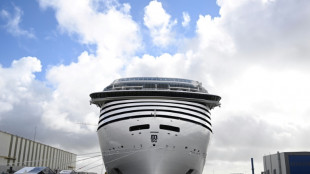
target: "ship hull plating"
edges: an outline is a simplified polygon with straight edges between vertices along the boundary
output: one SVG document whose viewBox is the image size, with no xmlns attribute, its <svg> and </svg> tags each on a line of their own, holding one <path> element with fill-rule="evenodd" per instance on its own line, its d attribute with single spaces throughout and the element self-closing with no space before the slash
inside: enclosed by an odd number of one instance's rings
<svg viewBox="0 0 310 174">
<path fill-rule="evenodd" d="M 220 105 L 220 96 L 209 94 L 200 82 L 186 79 L 159 77 L 130 77 L 115 80 L 102 91 L 90 94 L 91 99 L 90 103 L 97 105 L 100 109 L 100 113 L 98 127 L 97 131 L 105 167 L 108 174 L 201 174 L 203 170 L 207 154 L 207 150 L 212 130 L 210 110 Z"/>
<path fill-rule="evenodd" d="M 106 169 L 109 174 L 117 173 L 130 174 L 178 174 L 185 173 L 198 174 L 202 173 L 203 167 L 205 163 L 206 154 L 210 136 L 210 131 L 202 126 L 193 123 L 175 119 L 163 118 L 152 116 L 154 117 L 142 118 L 134 118 L 112 123 L 100 128 L 98 131 L 98 135 L 101 149 Z M 130 131 L 130 127 L 137 125 L 149 125 L 149 129 L 145 129 Z M 179 132 L 172 130 L 161 129 L 159 125 L 170 125 L 174 127 L 179 128 Z"/>
</svg>

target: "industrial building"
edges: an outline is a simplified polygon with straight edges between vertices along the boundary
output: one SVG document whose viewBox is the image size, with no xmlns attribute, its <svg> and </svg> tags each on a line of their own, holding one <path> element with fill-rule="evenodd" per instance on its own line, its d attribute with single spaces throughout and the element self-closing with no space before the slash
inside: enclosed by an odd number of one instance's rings
<svg viewBox="0 0 310 174">
<path fill-rule="evenodd" d="M 76 154 L 46 145 L 38 142 L 4 132 L 0 130 L 0 173 L 5 172 L 10 168 L 16 171 L 26 166 L 29 167 L 37 167 L 39 166 L 48 167 L 53 170 L 74 170 L 76 166 Z"/>
<path fill-rule="evenodd" d="M 264 172 L 261 173 L 264 174 L 310 174 L 310 152 L 284 152 L 280 153 L 278 152 L 277 154 L 273 154 L 264 156 L 263 158 L 264 168 Z"/>
</svg>

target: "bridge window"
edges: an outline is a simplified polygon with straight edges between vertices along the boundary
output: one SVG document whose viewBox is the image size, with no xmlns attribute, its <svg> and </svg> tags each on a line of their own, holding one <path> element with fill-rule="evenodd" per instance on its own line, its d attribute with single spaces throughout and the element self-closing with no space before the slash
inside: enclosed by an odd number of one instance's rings
<svg viewBox="0 0 310 174">
<path fill-rule="evenodd" d="M 149 124 L 146 124 L 142 125 L 138 125 L 129 127 L 129 131 L 135 131 L 139 130 L 148 129 L 150 128 L 150 125 Z"/>
<path fill-rule="evenodd" d="M 159 125 L 160 129 L 168 130 L 171 131 L 180 132 L 180 128 L 178 127 L 167 125 L 160 125 L 160 127 Z"/>
</svg>

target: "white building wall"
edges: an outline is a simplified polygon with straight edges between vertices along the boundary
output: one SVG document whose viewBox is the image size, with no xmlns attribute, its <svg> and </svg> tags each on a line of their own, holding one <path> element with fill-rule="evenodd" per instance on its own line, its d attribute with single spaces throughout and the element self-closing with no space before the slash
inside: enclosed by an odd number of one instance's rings
<svg viewBox="0 0 310 174">
<path fill-rule="evenodd" d="M 22 161 L 24 149 L 25 140 L 26 139 L 22 138 L 20 140 L 20 147 L 18 153 L 17 167 L 18 166 L 22 166 Z"/>
<path fill-rule="evenodd" d="M 280 165 L 281 167 L 281 174 L 287 174 L 286 171 L 285 161 L 285 157 L 283 153 L 280 153 L 280 160 L 278 154 L 274 154 L 265 156 L 263 157 L 264 169 L 265 174 L 280 174 Z"/>
<path fill-rule="evenodd" d="M 50 166 L 52 167 L 52 160 L 51 162 L 52 158 L 52 150 L 49 146 L 48 149 L 48 158 L 46 162 L 47 164 L 45 165 Z"/>
<path fill-rule="evenodd" d="M 55 161 L 56 157 L 56 149 L 52 149 L 52 152 L 53 156 L 51 160 L 53 168 L 56 168 L 56 159 Z"/>
<path fill-rule="evenodd" d="M 48 167 L 52 169 L 64 170 L 67 169 L 75 169 L 76 161 L 76 155 L 72 153 L 65 151 L 49 146 L 27 139 L 14 135 L 4 132 L 0 131 L 0 169 L 3 170 L 11 166 L 15 169 L 23 168 L 21 167 L 26 166 L 37 166 L 35 167 L 41 166 Z"/>
<path fill-rule="evenodd" d="M 28 166 L 29 164 L 30 159 L 31 147 L 31 141 L 29 140 L 27 140 L 27 144 L 26 148 L 27 152 L 25 158 L 25 165 Z"/>
<path fill-rule="evenodd" d="M 12 146 L 11 151 L 11 155 L 13 159 L 11 162 L 11 165 L 14 166 L 16 165 L 17 157 L 16 156 L 18 148 L 19 140 L 19 138 L 15 136 L 13 136 L 14 140 L 15 140 Z"/>
<path fill-rule="evenodd" d="M 285 154 L 284 153 L 280 153 L 281 164 L 281 168 L 282 174 L 288 174 L 288 171 L 286 169 Z"/>
<path fill-rule="evenodd" d="M 51 163 L 51 165 L 54 169 L 55 167 L 55 159 L 54 161 L 55 157 L 55 149 L 51 149 L 51 155 L 52 153 L 51 157 L 51 161 L 50 159 Z"/>
<path fill-rule="evenodd" d="M 8 162 L 9 165 L 12 165 L 12 162 L 14 158 L 13 153 L 14 150 L 13 150 L 16 140 L 16 139 L 12 134 L 11 139 L 9 150 L 8 157 L 9 157 Z"/>
<path fill-rule="evenodd" d="M 41 151 L 41 156 L 40 154 L 41 157 L 40 166 L 46 166 L 44 165 L 46 158 L 45 160 L 46 154 L 45 155 L 46 151 L 46 147 L 45 146 L 47 145 L 42 144 Z"/>
<path fill-rule="evenodd" d="M 42 165 L 43 159 L 43 151 L 44 145 L 43 144 L 39 144 L 40 148 L 39 147 L 39 152 L 37 153 L 39 153 L 38 157 L 39 155 L 38 159 L 37 166 L 44 166 Z"/>
<path fill-rule="evenodd" d="M 291 174 L 292 171 L 295 172 L 301 172 L 305 173 L 306 172 L 308 174 L 310 170 L 310 164 L 309 160 L 310 152 L 283 152 L 281 153 L 280 153 L 281 173 L 280 172 L 279 167 L 279 163 L 278 154 L 274 154 L 265 156 L 263 158 L 264 170 L 264 174 L 274 174 L 273 172 L 275 168 L 276 170 L 276 174 Z M 290 159 L 294 156 L 300 156 L 300 157 L 304 156 L 302 159 L 305 161 L 298 161 L 298 160 L 292 163 L 295 163 L 292 170 L 290 164 Z M 304 158 L 304 157 L 308 157 L 309 158 Z"/>
<path fill-rule="evenodd" d="M 38 166 L 37 164 L 38 160 L 39 162 L 38 153 L 40 146 L 39 145 L 41 144 L 35 143 L 34 144 L 34 151 L 33 162 L 33 166 Z"/>
<path fill-rule="evenodd" d="M 28 158 L 27 162 L 27 166 L 31 166 L 32 164 L 31 165 L 32 161 L 33 149 L 33 142 L 31 141 L 29 141 L 29 145 L 28 149 L 29 147 L 29 152 L 27 158 Z"/>
<path fill-rule="evenodd" d="M 6 165 L 7 161 L 7 159 L 6 159 L 8 156 L 8 148 L 9 150 L 11 136 L 8 134 L 6 134 L 0 133 L 0 143 L 1 141 L 0 146 L 0 165 Z"/>
<path fill-rule="evenodd" d="M 44 161 L 43 166 L 47 166 L 48 165 L 49 155 L 48 157 L 49 153 L 49 149 L 48 146 L 45 146 L 45 157 Z"/>
<path fill-rule="evenodd" d="M 63 158 L 64 154 L 62 150 L 60 152 L 60 160 L 61 158 L 60 163 L 60 168 L 64 168 L 64 159 Z"/>
</svg>

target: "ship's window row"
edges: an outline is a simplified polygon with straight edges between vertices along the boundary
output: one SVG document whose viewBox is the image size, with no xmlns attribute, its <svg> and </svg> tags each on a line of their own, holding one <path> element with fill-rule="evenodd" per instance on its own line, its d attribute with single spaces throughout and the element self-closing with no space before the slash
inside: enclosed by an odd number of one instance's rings
<svg viewBox="0 0 310 174">
<path fill-rule="evenodd" d="M 131 126 L 129 129 L 129 131 L 134 131 L 138 130 L 149 129 L 150 127 L 150 125 L 148 124 L 143 124 L 145 125 L 141 125 Z"/>
<path fill-rule="evenodd" d="M 135 90 L 148 89 L 154 89 L 173 90 L 180 90 L 196 92 L 198 91 L 202 92 L 207 93 L 207 92 L 203 87 L 196 85 L 184 83 L 180 83 L 172 82 L 168 83 L 168 82 L 163 83 L 159 83 L 141 82 L 122 82 L 124 83 L 120 83 L 112 84 L 108 86 L 104 89 L 104 91 L 117 90 L 126 90 L 130 89 Z"/>
<path fill-rule="evenodd" d="M 148 129 L 150 128 L 150 125 L 148 124 L 144 124 L 142 125 L 137 125 L 129 127 L 129 131 L 134 131 Z M 171 131 L 180 132 L 180 128 L 178 127 L 167 125 L 161 125 L 163 124 L 159 125 L 159 128 L 165 130 Z"/>
<path fill-rule="evenodd" d="M 159 125 L 160 129 L 168 130 L 171 131 L 180 132 L 180 128 L 178 127 L 167 125 L 160 125 L 160 127 Z"/>
<path fill-rule="evenodd" d="M 198 88 L 191 84 L 174 83 L 142 83 L 144 82 L 136 83 L 132 82 L 128 82 L 126 83 L 115 84 L 112 86 L 108 86 L 110 87 L 105 89 L 108 89 L 122 87 L 127 87 L 134 86 L 132 87 L 140 86 L 144 88 L 166 88 L 164 89 L 171 87 L 176 87 L 193 88 Z"/>
<path fill-rule="evenodd" d="M 125 78 L 119 79 L 114 81 L 115 84 L 115 82 L 124 81 L 174 81 L 179 82 L 192 83 L 196 81 L 191 80 L 176 78 L 166 78 L 150 77 L 136 77 L 138 78 L 132 77 L 134 78 Z"/>
<path fill-rule="evenodd" d="M 194 170 L 193 169 L 189 169 L 186 173 L 187 174 L 192 174 Z"/>
</svg>

